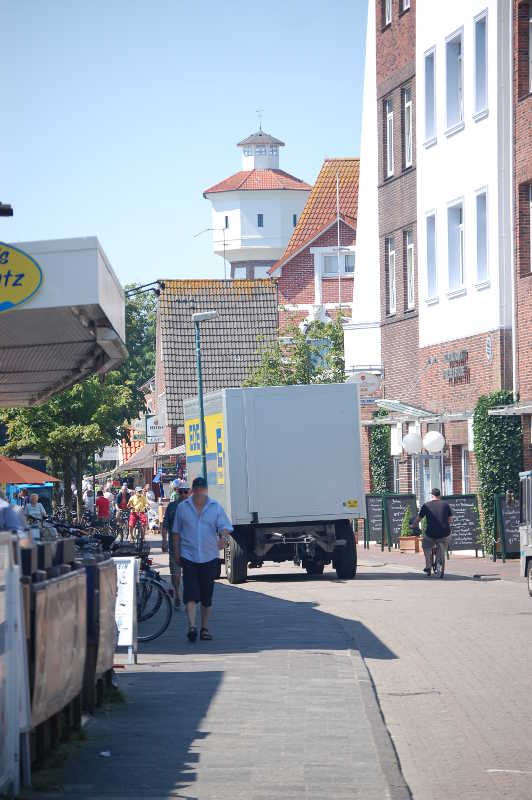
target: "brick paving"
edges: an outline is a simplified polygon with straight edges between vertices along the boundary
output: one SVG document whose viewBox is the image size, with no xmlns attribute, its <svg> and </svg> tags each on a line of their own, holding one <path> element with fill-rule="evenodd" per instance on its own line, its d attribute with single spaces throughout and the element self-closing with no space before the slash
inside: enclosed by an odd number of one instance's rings
<svg viewBox="0 0 532 800">
<path fill-rule="evenodd" d="M 175 613 L 171 629 L 157 641 L 142 646 L 138 664 L 120 671 L 120 683 L 128 702 L 97 718 L 89 728 L 88 742 L 66 767 L 63 798 L 182 798 L 204 800 L 275 800 L 288 799 L 323 800 L 328 794 L 336 800 L 405 798 L 410 797 L 399 772 L 391 744 L 381 720 L 366 669 L 338 618 L 317 609 L 315 601 L 299 599 L 299 583 L 285 584 L 286 597 L 274 596 L 267 586 L 247 584 L 245 588 L 230 587 L 224 581 L 217 584 L 212 626 L 215 642 L 190 645 L 185 639 L 184 612 Z M 343 593 L 349 588 L 338 581 L 336 590 Z"/>
</svg>

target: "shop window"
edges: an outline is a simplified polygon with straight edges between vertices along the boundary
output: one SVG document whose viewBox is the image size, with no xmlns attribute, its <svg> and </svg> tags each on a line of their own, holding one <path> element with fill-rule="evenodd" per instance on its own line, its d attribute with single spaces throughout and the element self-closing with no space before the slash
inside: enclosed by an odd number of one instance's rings
<svg viewBox="0 0 532 800">
<path fill-rule="evenodd" d="M 447 133 L 452 133 L 463 127 L 464 112 L 463 95 L 463 31 L 452 36 L 446 43 L 446 111 Z"/>
<path fill-rule="evenodd" d="M 488 102 L 487 79 L 488 69 L 487 10 L 475 20 L 474 27 L 475 57 L 475 72 L 474 85 L 475 93 L 474 110 L 476 116 L 487 110 Z"/>
<path fill-rule="evenodd" d="M 436 138 L 436 104 L 435 81 L 435 51 L 434 49 L 425 54 L 424 63 L 425 67 L 424 71 L 425 87 L 425 144 L 433 143 Z"/>
<path fill-rule="evenodd" d="M 393 468 L 393 491 L 396 495 L 400 493 L 400 469 L 399 456 L 394 456 L 392 460 Z"/>
</svg>

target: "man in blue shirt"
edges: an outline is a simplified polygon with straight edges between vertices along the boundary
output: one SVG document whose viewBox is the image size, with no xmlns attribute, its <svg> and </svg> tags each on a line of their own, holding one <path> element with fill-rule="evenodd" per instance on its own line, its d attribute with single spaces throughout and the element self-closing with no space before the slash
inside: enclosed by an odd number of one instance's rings
<svg viewBox="0 0 532 800">
<path fill-rule="evenodd" d="M 176 563 L 182 566 L 183 592 L 183 601 L 185 605 L 189 624 L 188 639 L 193 643 L 197 637 L 196 618 L 197 604 L 201 602 L 201 621 L 200 640 L 211 640 L 212 636 L 208 629 L 208 622 L 212 605 L 212 597 L 218 565 L 218 552 L 225 547 L 227 535 L 234 530 L 222 506 L 208 496 L 207 484 L 204 478 L 196 477 L 192 484 L 192 495 L 177 506 L 173 526 L 175 554 Z"/>
</svg>

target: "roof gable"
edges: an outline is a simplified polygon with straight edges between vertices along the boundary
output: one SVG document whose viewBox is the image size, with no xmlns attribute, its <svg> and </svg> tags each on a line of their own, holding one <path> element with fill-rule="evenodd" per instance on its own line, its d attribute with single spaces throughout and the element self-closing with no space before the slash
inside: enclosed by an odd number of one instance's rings
<svg viewBox="0 0 532 800">
<path fill-rule="evenodd" d="M 337 174 L 338 176 L 340 201 L 340 218 L 351 227 L 356 228 L 356 224 L 358 208 L 359 158 L 341 158 L 325 160 L 302 213 L 293 232 L 289 243 L 283 256 L 269 271 L 274 272 L 313 241 L 337 220 Z"/>
</svg>

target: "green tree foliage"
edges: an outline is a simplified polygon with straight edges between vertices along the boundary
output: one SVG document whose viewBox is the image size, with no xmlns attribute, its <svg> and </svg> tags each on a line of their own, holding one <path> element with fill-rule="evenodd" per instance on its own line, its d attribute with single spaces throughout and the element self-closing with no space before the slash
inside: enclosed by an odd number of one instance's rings
<svg viewBox="0 0 532 800">
<path fill-rule="evenodd" d="M 480 496 L 483 520 L 483 543 L 486 553 L 492 549 L 495 535 L 495 525 L 494 502 L 495 495 L 510 489 L 517 495 L 519 491 L 519 472 L 522 468 L 522 435 L 521 420 L 519 416 L 489 416 L 488 411 L 492 408 L 509 404 L 513 402 L 512 394 L 507 391 L 497 391 L 480 397 L 475 409 L 473 422 L 475 459 L 477 463 Z"/>
<path fill-rule="evenodd" d="M 42 406 L 8 409 L 2 412 L 2 418 L 7 427 L 8 443 L 3 449 L 8 454 L 16 454 L 26 450 L 33 450 L 47 457 L 56 473 L 60 474 L 65 483 L 65 499 L 70 500 L 70 484 L 73 461 L 75 465 L 79 503 L 81 499 L 82 472 L 90 457 L 96 452 L 101 452 L 105 446 L 119 441 L 123 434 L 122 427 L 132 403 L 132 390 L 123 384 L 118 372 L 112 372 L 102 382 L 98 376 L 93 376 L 54 397 Z"/>
<path fill-rule="evenodd" d="M 128 418 L 135 418 L 140 411 L 144 410 L 145 402 L 140 387 L 155 374 L 155 362 L 157 301 L 152 291 L 126 298 L 126 344 L 128 351 L 128 357 L 120 366 L 118 370 L 123 384 L 131 390 L 132 396 L 132 403 L 128 413 Z M 134 288 L 139 284 L 127 284 L 126 290 Z"/>
<path fill-rule="evenodd" d="M 251 371 L 244 386 L 271 386 L 305 384 L 343 383 L 345 378 L 343 329 L 340 321 L 326 323 L 318 322 L 312 323 L 304 334 L 295 326 L 287 332 L 281 341 L 262 351 L 259 365 Z"/>
<path fill-rule="evenodd" d="M 389 425 L 377 425 L 371 428 L 369 452 L 369 462 L 373 493 L 384 494 L 388 488 L 388 481 L 390 465 L 391 449 L 391 433 Z M 389 413 L 384 409 L 379 409 L 371 415 L 375 418 L 385 416 Z"/>
</svg>

